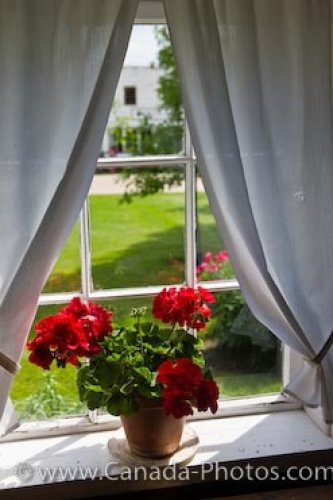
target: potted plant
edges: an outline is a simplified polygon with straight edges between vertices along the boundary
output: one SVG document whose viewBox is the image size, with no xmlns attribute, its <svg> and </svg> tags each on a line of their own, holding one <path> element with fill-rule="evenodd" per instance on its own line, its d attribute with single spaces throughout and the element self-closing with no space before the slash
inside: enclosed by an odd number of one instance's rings
<svg viewBox="0 0 333 500">
<path fill-rule="evenodd" d="M 28 360 L 48 370 L 53 362 L 63 369 L 69 363 L 78 367 L 77 385 L 80 398 L 90 410 L 105 408 L 111 415 L 120 415 L 131 451 L 143 456 L 163 456 L 171 454 L 176 450 L 180 440 L 186 416 L 193 414 L 193 407 L 201 411 L 217 412 L 218 388 L 210 371 L 206 369 L 201 349 L 203 342 L 198 333 L 205 328 L 211 314 L 208 304 L 214 301 L 213 295 L 202 287 L 195 288 L 185 287 L 169 287 L 154 297 L 151 314 L 160 322 L 145 321 L 146 308 L 132 308 L 133 326 L 116 326 L 109 310 L 91 302 L 87 303 L 76 297 L 56 314 L 43 319 L 35 325 L 36 336 L 26 345 L 31 352 Z"/>
</svg>

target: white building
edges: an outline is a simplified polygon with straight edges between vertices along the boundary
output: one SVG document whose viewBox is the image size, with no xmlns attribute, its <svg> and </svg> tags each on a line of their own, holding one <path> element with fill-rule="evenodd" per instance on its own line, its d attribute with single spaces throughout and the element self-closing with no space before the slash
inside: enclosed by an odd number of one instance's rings
<svg viewBox="0 0 333 500">
<path fill-rule="evenodd" d="M 153 122 L 157 123 L 166 118 L 165 113 L 159 109 L 161 104 L 157 92 L 158 80 L 164 70 L 153 67 L 131 66 L 123 67 L 118 84 L 114 99 L 113 105 L 108 122 L 108 128 L 122 124 L 133 128 L 137 128 L 139 114 L 149 114 Z M 103 141 L 102 152 L 107 152 L 112 144 L 112 140 L 106 130 Z"/>
</svg>

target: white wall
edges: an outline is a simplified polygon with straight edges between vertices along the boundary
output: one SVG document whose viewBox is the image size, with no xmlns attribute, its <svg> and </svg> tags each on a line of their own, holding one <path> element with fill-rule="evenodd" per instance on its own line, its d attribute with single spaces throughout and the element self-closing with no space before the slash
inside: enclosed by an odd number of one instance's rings
<svg viewBox="0 0 333 500">
<path fill-rule="evenodd" d="M 161 103 L 158 97 L 157 92 L 158 79 L 163 72 L 161 69 L 141 66 L 124 66 L 122 70 L 116 91 L 111 112 L 109 116 L 108 127 L 114 126 L 123 120 L 125 125 L 135 128 L 138 124 L 138 113 L 149 114 L 155 123 L 163 121 L 166 117 L 165 113 L 159 109 Z M 125 105 L 124 98 L 124 87 L 136 87 L 136 105 Z M 102 153 L 108 152 L 112 142 L 106 129 L 101 148 Z"/>
<path fill-rule="evenodd" d="M 137 112 L 149 113 L 155 122 L 161 121 L 166 116 L 158 109 L 161 104 L 156 91 L 159 78 L 164 71 L 156 68 L 133 66 L 123 68 L 115 95 L 113 106 L 109 119 L 109 126 L 114 126 L 116 123 L 116 116 L 128 120 L 128 125 L 135 127 L 137 123 Z M 124 87 L 136 87 L 136 105 L 124 105 Z"/>
</svg>

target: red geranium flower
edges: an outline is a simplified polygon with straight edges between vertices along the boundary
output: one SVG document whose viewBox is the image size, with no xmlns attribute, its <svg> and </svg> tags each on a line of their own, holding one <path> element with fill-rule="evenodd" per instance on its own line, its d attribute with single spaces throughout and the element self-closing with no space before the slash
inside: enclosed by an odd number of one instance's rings
<svg viewBox="0 0 333 500">
<path fill-rule="evenodd" d="M 72 315 L 79 319 L 80 318 L 86 315 L 90 312 L 86 303 L 82 301 L 80 297 L 74 297 L 67 306 L 66 306 L 59 311 L 59 313 L 63 313 L 68 315 Z"/>
<path fill-rule="evenodd" d="M 49 348 L 47 344 L 42 343 L 34 347 L 29 357 L 29 361 L 44 369 L 49 369 L 50 366 L 54 358 L 53 357 Z M 29 342 L 28 345 L 28 349 L 30 349 L 29 344 L 31 345 L 33 343 Z"/>
<path fill-rule="evenodd" d="M 111 325 L 112 317 L 112 313 L 101 306 L 92 302 L 86 304 L 78 297 L 74 297 L 68 305 L 59 312 L 62 313 L 75 316 L 79 320 L 83 319 L 82 326 L 86 325 L 95 337 L 102 337 L 113 330 Z"/>
<path fill-rule="evenodd" d="M 91 303 L 86 304 L 79 298 L 77 297 L 72 300 L 68 306 L 62 309 L 55 315 L 44 318 L 35 326 L 36 336 L 33 340 L 27 343 L 28 349 L 34 352 L 30 355 L 30 361 L 46 369 L 50 367 L 53 359 L 57 361 L 58 366 L 64 366 L 68 363 L 78 366 L 80 357 L 90 357 L 98 353 L 101 349 L 98 340 L 104 337 L 108 332 L 112 330 L 111 322 L 112 316 L 110 312 L 98 305 Z"/>
<path fill-rule="evenodd" d="M 174 361 L 172 360 L 168 360 L 164 362 L 159 366 L 156 381 L 163 384 L 168 387 L 186 392 L 190 392 L 200 383 L 202 376 L 201 368 L 195 364 L 188 358 L 178 358 Z"/>
<path fill-rule="evenodd" d="M 209 304 L 210 303 L 214 303 L 215 301 L 213 294 L 204 288 L 200 286 L 198 286 L 198 293 L 201 299 L 201 301 Z"/>
<path fill-rule="evenodd" d="M 152 311 L 155 318 L 160 319 L 164 323 L 170 323 L 174 324 L 178 321 L 177 312 L 177 292 L 176 288 L 172 287 L 167 290 L 165 287 L 160 293 L 156 295 L 153 302 Z"/>
<path fill-rule="evenodd" d="M 190 393 L 188 398 L 182 391 L 170 390 L 165 390 L 163 393 L 163 406 L 164 410 L 167 415 L 172 415 L 176 418 L 182 418 L 183 416 L 187 416 L 193 414 L 193 411 L 189 400 L 191 395 Z"/>
<path fill-rule="evenodd" d="M 36 325 L 35 329 L 37 333 L 35 339 L 27 344 L 28 349 L 33 351 L 36 354 L 29 357 L 30 361 L 41 366 L 41 362 L 47 368 L 50 366 L 52 359 L 56 359 L 59 365 L 65 366 L 67 362 L 76 365 L 78 364 L 77 356 L 78 352 L 88 352 L 89 344 L 87 339 L 84 333 L 73 316 L 61 312 L 56 315 L 47 317 L 42 320 Z"/>
<path fill-rule="evenodd" d="M 218 390 L 217 384 L 212 380 L 205 379 L 200 367 L 194 363 L 188 358 L 180 358 L 173 360 L 167 360 L 160 365 L 157 372 L 156 382 L 163 384 L 162 396 L 164 409 L 166 414 L 175 416 L 177 419 L 192 413 L 192 405 L 196 406 L 199 411 L 206 411 L 209 409 L 215 414 L 217 410 Z"/>
<path fill-rule="evenodd" d="M 98 304 L 93 303 L 89 301 L 88 308 L 88 312 L 89 316 L 96 318 L 94 325 L 95 331 L 98 337 L 104 336 L 112 331 L 112 327 L 111 323 L 112 319 L 112 313 Z"/>
<path fill-rule="evenodd" d="M 164 410 L 169 415 L 171 414 L 177 418 L 179 418 L 193 413 L 191 403 L 196 390 L 202 379 L 202 372 L 200 367 L 187 358 L 179 358 L 175 360 L 167 360 L 159 366 L 156 381 L 164 385 L 162 393 Z"/>
<path fill-rule="evenodd" d="M 163 289 L 155 298 L 153 302 L 153 307 L 152 311 L 155 318 L 159 319 L 164 323 L 178 324 L 180 327 L 185 325 L 191 328 L 200 329 L 204 328 L 211 315 L 211 311 L 207 304 L 214 302 L 215 299 L 211 293 L 201 287 L 197 289 L 190 287 L 181 287 L 178 291 L 175 287 L 168 289 Z"/>
<path fill-rule="evenodd" d="M 72 316 L 60 313 L 56 315 L 47 317 L 42 320 L 36 325 L 35 329 L 37 333 L 37 336 L 35 340 L 36 343 L 48 343 L 50 347 L 57 348 L 60 352 L 64 352 L 67 350 L 73 350 L 77 349 L 79 345 L 83 347 L 88 347 L 88 343 L 84 336 L 82 331 L 77 322 Z"/>
<path fill-rule="evenodd" d="M 197 387 L 195 396 L 197 409 L 200 411 L 207 411 L 209 408 L 213 414 L 217 412 L 218 406 L 217 402 L 219 394 L 218 386 L 214 380 L 202 379 Z"/>
</svg>

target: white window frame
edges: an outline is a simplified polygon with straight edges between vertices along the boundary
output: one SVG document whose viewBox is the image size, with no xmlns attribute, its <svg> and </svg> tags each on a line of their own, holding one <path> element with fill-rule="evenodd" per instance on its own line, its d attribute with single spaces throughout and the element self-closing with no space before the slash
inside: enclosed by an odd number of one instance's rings
<svg viewBox="0 0 333 500">
<path fill-rule="evenodd" d="M 125 158 L 99 158 L 96 169 L 111 168 L 127 168 L 180 167 L 185 169 L 185 279 L 187 285 L 191 286 L 202 285 L 207 289 L 213 292 L 226 292 L 240 289 L 237 279 L 197 282 L 196 275 L 196 193 L 195 156 L 188 128 L 186 124 L 183 152 L 179 154 L 151 156 L 140 156 Z M 136 297 L 151 297 L 162 290 L 166 285 L 97 290 L 93 289 L 89 224 L 89 214 L 88 201 L 86 200 L 81 211 L 79 219 L 81 278 L 81 292 L 45 293 L 41 294 L 39 300 L 39 306 L 65 304 L 74 297 L 80 295 L 83 299 L 96 301 L 100 300 Z M 0 441 L 16 440 L 53 435 L 61 435 L 95 430 L 96 431 L 118 427 L 120 423 L 119 418 L 108 415 L 99 415 L 97 411 L 89 411 L 87 415 L 69 416 L 55 421 L 51 420 L 41 422 L 25 422 L 10 434 L 0 439 Z M 194 414 L 193 419 L 217 418 L 277 411 L 296 410 L 302 408 L 302 404 L 296 400 L 281 394 L 239 398 L 234 398 L 229 401 L 220 403 L 218 412 L 213 416 L 209 414 Z M 140 2 L 135 23 L 140 24 L 164 24 L 165 20 L 162 5 L 159 0 L 146 0 Z M 282 381 L 283 385 L 287 384 L 291 376 L 299 370 L 302 364 L 301 356 L 284 346 L 283 355 L 283 374 Z M 321 421 L 316 412 L 315 420 L 320 426 Z"/>
<path fill-rule="evenodd" d="M 184 189 L 185 203 L 185 281 L 190 286 L 202 285 L 213 292 L 226 292 L 240 289 L 238 281 L 234 279 L 197 282 L 196 275 L 196 229 L 197 225 L 196 216 L 196 184 L 195 165 L 196 161 L 188 129 L 186 125 L 184 141 L 184 153 L 176 155 L 146 156 L 119 158 L 99 158 L 96 169 L 115 168 L 136 168 L 172 167 L 185 168 L 185 185 Z M 151 297 L 169 285 L 147 286 L 141 287 L 94 290 L 92 275 L 88 201 L 86 200 L 82 209 L 79 220 L 80 232 L 81 292 L 45 293 L 41 294 L 39 300 L 39 306 L 59 304 L 66 304 L 72 298 L 79 295 L 86 300 L 102 300 L 141 297 Z M 78 433 L 104 430 L 120 427 L 120 418 L 109 415 L 100 414 L 96 411 L 88 411 L 86 415 L 70 415 L 56 420 L 52 419 L 46 421 L 24 422 L 10 434 L 1 439 L 1 441 L 11 441 L 46 436 Z M 218 412 L 214 416 L 207 412 L 203 414 L 195 413 L 191 419 L 197 420 L 282 411 L 293 411 L 302 408 L 301 403 L 281 394 L 269 394 L 250 397 L 236 398 L 226 401 L 220 401 Z M 300 357 L 291 352 L 289 348 L 285 348 L 283 358 L 283 385 L 289 380 L 297 367 Z"/>
</svg>

